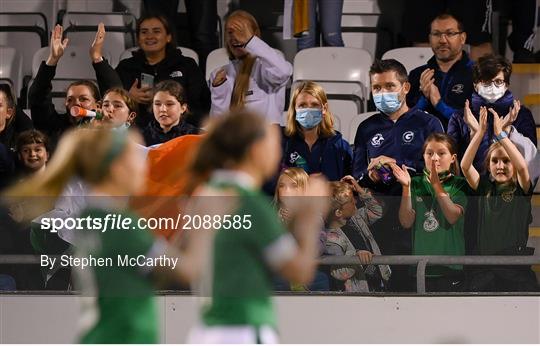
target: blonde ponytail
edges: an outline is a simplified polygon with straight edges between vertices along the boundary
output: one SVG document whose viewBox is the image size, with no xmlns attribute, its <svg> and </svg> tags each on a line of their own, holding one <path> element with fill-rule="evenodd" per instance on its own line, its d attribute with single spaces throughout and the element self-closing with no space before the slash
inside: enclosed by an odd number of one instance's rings
<svg viewBox="0 0 540 346">
<path fill-rule="evenodd" d="M 250 77 L 256 58 L 257 57 L 248 54 L 241 59 L 239 70 L 235 80 L 233 92 L 231 97 L 230 108 L 232 110 L 242 109 L 245 105 L 245 94 L 249 91 Z M 256 20 L 250 13 L 242 10 L 236 10 L 230 14 L 226 21 L 225 26 L 227 22 L 233 18 L 238 18 L 247 23 L 255 36 L 260 37 L 261 33 L 260 29 Z M 234 56 L 227 44 L 226 48 L 230 59 L 234 59 Z M 227 35 L 226 31 L 225 35 Z"/>
<path fill-rule="evenodd" d="M 256 57 L 248 54 L 244 59 L 242 59 L 238 75 L 236 77 L 230 105 L 230 109 L 233 110 L 242 109 L 245 105 L 245 96 L 249 89 L 250 81 L 250 77 L 254 63 L 255 63 Z"/>
</svg>

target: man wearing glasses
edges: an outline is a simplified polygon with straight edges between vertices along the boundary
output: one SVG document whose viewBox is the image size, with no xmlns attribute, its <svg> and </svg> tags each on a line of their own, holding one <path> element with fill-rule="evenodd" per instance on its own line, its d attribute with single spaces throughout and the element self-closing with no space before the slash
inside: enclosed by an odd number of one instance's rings
<svg viewBox="0 0 540 346">
<path fill-rule="evenodd" d="M 463 49 L 467 36 L 461 23 L 454 17 L 448 14 L 444 14 L 436 17 L 431 23 L 429 39 L 434 55 L 426 64 L 411 71 L 409 77 L 411 85 L 411 90 L 407 97 L 408 106 L 425 111 L 438 117 L 445 129 L 452 114 L 458 109 L 462 109 L 466 100 L 471 96 L 473 90 L 472 75 L 472 69 L 473 63 Z"/>
</svg>

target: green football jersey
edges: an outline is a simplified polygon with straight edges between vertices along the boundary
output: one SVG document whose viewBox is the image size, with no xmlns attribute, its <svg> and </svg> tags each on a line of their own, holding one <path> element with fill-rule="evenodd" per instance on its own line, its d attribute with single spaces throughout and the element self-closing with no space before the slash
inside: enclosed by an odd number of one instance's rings
<svg viewBox="0 0 540 346">
<path fill-rule="evenodd" d="M 234 188 L 238 192 L 239 202 L 234 214 L 243 217 L 249 216 L 252 225 L 244 223 L 240 229 L 235 230 L 222 228 L 215 233 L 210 263 L 211 268 L 206 281 L 210 290 L 202 293 L 207 294 L 209 299 L 203 307 L 202 316 L 203 323 L 209 326 L 222 325 L 246 325 L 259 326 L 266 325 L 276 327 L 276 320 L 271 298 L 272 290 L 272 268 L 279 268 L 280 263 L 294 255 L 294 241 L 278 220 L 277 215 L 269 199 L 258 191 L 243 188 L 233 184 L 229 184 L 222 187 Z"/>
<path fill-rule="evenodd" d="M 89 307 L 96 310 L 98 319 L 91 329 L 82 337 L 81 343 L 159 343 L 156 306 L 153 296 L 153 288 L 150 280 L 140 267 L 122 265 L 117 258 L 126 256 L 135 257 L 148 254 L 154 243 L 154 238 L 149 231 L 136 228 L 127 230 L 112 226 L 105 233 L 98 230 L 85 230 L 79 232 L 90 232 L 85 234 L 79 247 L 88 255 L 96 258 L 111 259 L 110 265 L 94 267 L 80 270 L 80 276 L 93 278 L 94 283 L 83 282 L 86 287 L 90 283 L 97 292 L 90 293 L 91 297 L 95 297 L 94 307 Z M 105 220 L 106 216 L 113 213 L 132 220 L 131 225 L 135 225 L 136 216 L 128 212 L 113 212 L 95 208 L 87 208 L 80 217 Z"/>
<path fill-rule="evenodd" d="M 452 225 L 447 221 L 435 197 L 435 193 L 431 185 L 425 176 L 417 176 L 412 178 L 411 185 L 411 195 L 412 207 L 415 211 L 416 215 L 415 221 L 412 229 L 413 243 L 413 255 L 465 255 L 464 229 L 464 216 L 460 217 L 458 221 Z M 465 179 L 461 177 L 451 176 L 442 183 L 444 189 L 448 194 L 453 202 L 462 207 L 465 212 L 467 202 L 467 197 L 468 185 Z M 456 270 L 462 270 L 462 265 L 452 265 L 448 266 L 428 266 L 426 272 L 427 276 L 437 276 L 441 275 L 450 268 Z"/>
<path fill-rule="evenodd" d="M 479 183 L 476 193 L 478 194 L 480 208 L 478 234 L 478 246 L 480 255 L 509 255 L 516 254 L 519 247 L 525 247 L 527 243 L 528 237 L 529 225 L 532 221 L 531 208 L 531 200 L 534 186 L 528 192 L 524 192 L 520 185 L 512 186 L 497 184 L 492 181 L 486 176 L 482 176 Z"/>
</svg>

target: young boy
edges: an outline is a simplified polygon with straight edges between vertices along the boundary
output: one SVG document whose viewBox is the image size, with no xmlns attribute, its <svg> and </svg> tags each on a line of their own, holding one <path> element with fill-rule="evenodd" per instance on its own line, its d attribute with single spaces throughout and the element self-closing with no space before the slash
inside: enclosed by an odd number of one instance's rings
<svg viewBox="0 0 540 346">
<path fill-rule="evenodd" d="M 380 251 L 368 227 L 382 216 L 382 206 L 371 194 L 369 190 L 359 186 L 353 177 L 347 176 L 340 182 L 334 182 L 330 184 L 332 197 L 331 210 L 327 220 L 327 231 L 326 254 L 331 255 L 359 256 L 361 264 L 368 265 L 364 270 L 360 267 L 340 267 L 331 269 L 331 276 L 340 281 L 344 281 L 345 291 L 368 291 L 368 282 L 370 290 L 382 290 L 384 282 L 388 280 L 390 273 L 388 266 L 380 266 L 376 267 L 369 264 L 374 253 L 380 256 Z M 357 193 L 364 206 L 358 209 L 353 192 Z"/>
<path fill-rule="evenodd" d="M 23 168 L 23 175 L 26 175 L 38 172 L 44 170 L 49 158 L 48 141 L 48 137 L 40 131 L 32 129 L 23 132 L 18 136 L 16 145 L 18 158 Z"/>
</svg>

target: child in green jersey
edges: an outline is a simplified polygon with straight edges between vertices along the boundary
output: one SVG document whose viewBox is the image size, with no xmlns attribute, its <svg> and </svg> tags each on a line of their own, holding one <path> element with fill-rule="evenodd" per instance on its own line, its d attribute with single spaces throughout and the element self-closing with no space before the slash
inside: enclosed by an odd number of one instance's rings
<svg viewBox="0 0 540 346">
<path fill-rule="evenodd" d="M 413 244 L 413 255 L 465 255 L 464 226 L 464 213 L 467 202 L 466 194 L 467 190 L 467 182 L 462 177 L 458 177 L 459 171 L 456 146 L 453 139 L 446 134 L 432 133 L 426 140 L 423 147 L 423 156 L 426 168 L 423 175 L 411 178 L 405 166 L 401 168 L 395 164 L 391 164 L 395 177 L 403 186 L 399 215 L 400 224 L 405 228 L 412 228 Z M 452 292 L 460 289 L 463 284 L 462 266 L 456 265 L 427 267 L 426 290 L 431 291 L 439 291 Z"/>
<path fill-rule="evenodd" d="M 493 109 L 489 109 L 493 117 L 493 132 L 495 136 L 495 142 L 489 148 L 486 155 L 486 169 L 489 175 L 481 176 L 472 164 L 483 137 L 488 128 L 488 111 L 483 107 L 480 112 L 480 120 L 478 128 L 471 141 L 463 157 L 461 164 L 462 171 L 469 185 L 479 197 L 479 214 L 477 240 L 477 252 L 481 255 L 532 255 L 535 249 L 527 248 L 528 234 L 528 228 L 531 221 L 531 200 L 533 188 L 527 164 L 522 155 L 503 129 L 505 119 L 501 119 Z M 474 272 L 471 276 L 470 289 L 474 291 L 537 291 L 538 287 L 534 273 L 528 266 L 517 266 L 498 267 L 490 266 Z"/>
<path fill-rule="evenodd" d="M 328 188 L 322 177 L 310 177 L 303 196 L 309 196 L 289 210 L 292 233 L 287 232 L 277 216 L 271 202 L 260 190 L 263 183 L 274 175 L 281 158 L 279 129 L 267 123 L 262 116 L 245 111 L 238 111 L 215 119 L 201 143 L 191 168 L 193 178 L 202 178 L 194 192 L 194 204 L 204 208 L 202 214 L 242 221 L 233 230 L 226 221 L 214 223 L 207 247 L 197 250 L 207 256 L 202 264 L 200 283 L 201 294 L 208 298 L 202 309 L 201 320 L 189 336 L 188 343 L 271 343 L 277 341 L 276 328 L 277 324 L 271 298 L 273 272 L 280 274 L 284 279 L 300 284 L 306 284 L 312 281 L 317 264 L 320 217 L 327 209 Z M 190 247 L 190 241 L 210 233 L 203 231 L 196 231 L 188 234 L 187 247 Z"/>
<path fill-rule="evenodd" d="M 113 131 L 108 128 L 78 128 L 65 133 L 58 145 L 55 155 L 43 172 L 14 187 L 6 193 L 8 197 L 49 197 L 52 201 L 58 196 L 71 178 L 77 176 L 89 186 L 87 207 L 79 214 L 72 217 L 82 225 L 77 231 L 74 257 L 80 261 L 94 259 L 94 263 L 85 269 L 70 261 L 79 274 L 80 288 L 85 291 L 84 308 L 81 320 L 83 343 L 158 343 L 157 309 L 153 294 L 151 273 L 164 274 L 170 278 L 182 278 L 189 267 L 188 261 L 164 262 L 160 265 L 143 265 L 162 256 L 172 259 L 178 258 L 178 252 L 164 241 L 160 241 L 138 223 L 136 215 L 128 209 L 128 197 L 134 195 L 143 187 L 146 173 L 146 159 L 137 146 L 142 140 L 141 136 L 131 131 Z M 32 205 L 35 209 L 28 212 L 39 212 L 47 206 L 38 206 L 42 203 L 49 204 L 46 198 L 35 198 Z M 143 263 L 130 260 L 141 256 L 146 259 Z M 111 221 L 112 217 L 122 221 L 121 225 Z M 128 228 L 125 221 L 131 221 Z"/>
</svg>

